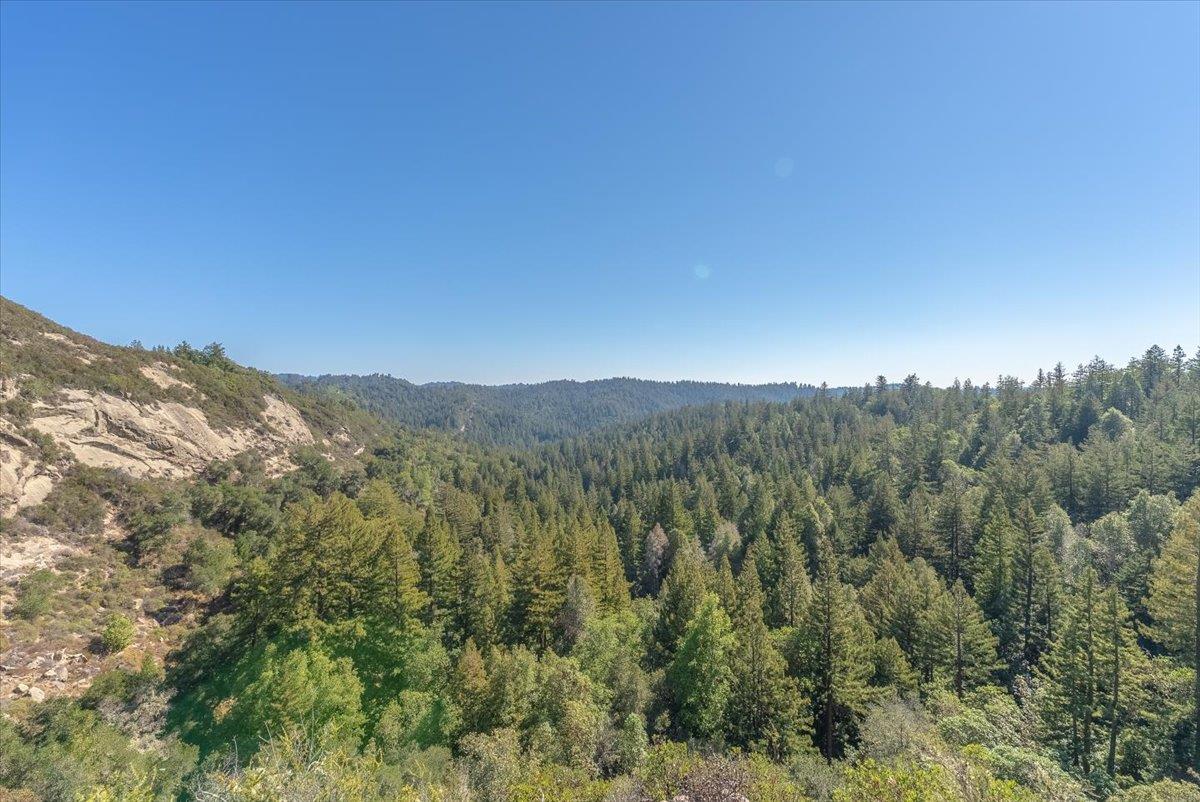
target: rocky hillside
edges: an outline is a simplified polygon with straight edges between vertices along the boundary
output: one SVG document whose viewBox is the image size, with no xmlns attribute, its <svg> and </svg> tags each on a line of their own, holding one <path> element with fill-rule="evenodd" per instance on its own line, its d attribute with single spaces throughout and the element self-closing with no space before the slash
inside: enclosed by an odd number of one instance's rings
<svg viewBox="0 0 1200 802">
<path fill-rule="evenodd" d="M 219 347 L 159 349 L 112 346 L 67 329 L 9 300 L 0 297 L 0 709 L 17 700 L 84 694 L 101 671 L 120 666 L 137 668 L 143 658 L 152 657 L 159 665 L 201 614 L 209 598 L 178 577 L 183 553 L 191 543 L 220 543 L 220 537 L 189 520 L 191 478 L 218 461 L 261 470 L 265 481 L 321 454 L 349 467 L 357 451 L 384 431 L 383 425 L 345 401 L 307 397 L 283 386 L 268 374 L 234 364 Z M 130 646 L 117 657 L 97 646 L 97 638 L 112 615 L 120 613 L 131 623 Z M 147 531 L 165 533 L 151 556 L 143 546 Z"/>
<path fill-rule="evenodd" d="M 250 451 L 260 455 L 275 473 L 289 468 L 289 454 L 299 446 L 314 446 L 324 453 L 353 452 L 379 425 L 345 401 L 304 397 L 284 387 L 267 374 L 235 364 L 215 345 L 198 350 L 184 344 L 172 350 L 111 346 L 63 327 L 7 299 L 0 298 L 0 512 L 6 515 L 43 501 L 72 461 L 95 467 L 115 468 L 138 477 L 186 477 L 212 462 Z"/>
</svg>

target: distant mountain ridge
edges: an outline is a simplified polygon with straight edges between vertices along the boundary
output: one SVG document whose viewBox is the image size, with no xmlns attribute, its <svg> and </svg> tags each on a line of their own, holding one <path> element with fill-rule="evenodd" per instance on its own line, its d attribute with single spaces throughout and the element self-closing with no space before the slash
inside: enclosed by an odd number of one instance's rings
<svg viewBox="0 0 1200 802">
<path fill-rule="evenodd" d="M 385 374 L 304 376 L 296 374 L 278 374 L 279 381 L 299 391 L 347 398 L 379 417 L 411 427 L 440 429 L 458 433 L 466 438 L 483 443 L 512 446 L 527 446 L 572 437 L 614 424 L 635 421 L 658 412 L 702 404 L 755 401 L 787 402 L 816 393 L 816 386 L 789 382 L 753 385 L 690 381 L 657 381 L 622 377 L 587 381 L 561 380 L 529 384 L 483 385 L 448 382 L 417 384 Z"/>
</svg>

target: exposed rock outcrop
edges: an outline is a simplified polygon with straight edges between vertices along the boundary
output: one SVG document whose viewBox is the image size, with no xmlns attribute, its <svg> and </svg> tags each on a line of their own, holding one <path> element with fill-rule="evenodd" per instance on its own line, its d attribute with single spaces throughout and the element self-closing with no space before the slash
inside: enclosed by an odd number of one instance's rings
<svg viewBox="0 0 1200 802">
<path fill-rule="evenodd" d="M 226 459 L 248 450 L 262 454 L 272 472 L 289 469 L 288 454 L 293 447 L 315 443 L 312 433 L 296 408 L 273 395 L 264 396 L 265 407 L 257 426 L 214 428 L 200 409 L 171 401 L 140 403 L 98 391 L 64 388 L 52 402 L 36 402 L 27 426 L 47 436 L 84 465 L 119 469 L 136 476 L 184 477 L 192 475 L 214 460 Z M 0 504 L 5 514 L 40 502 L 49 493 L 59 472 L 36 459 L 37 447 L 10 422 L 0 419 Z"/>
<path fill-rule="evenodd" d="M 172 367 L 160 362 L 153 365 L 144 365 L 140 367 L 139 372 L 145 377 L 154 383 L 160 388 L 165 389 L 175 386 L 179 386 L 192 388 L 192 385 L 176 377 L 169 372 Z"/>
<path fill-rule="evenodd" d="M 55 467 L 44 464 L 38 457 L 38 450 L 35 444 L 25 436 L 10 422 L 0 417 L 0 513 L 8 515 L 19 508 L 39 504 L 49 493 L 60 475 Z"/>
</svg>

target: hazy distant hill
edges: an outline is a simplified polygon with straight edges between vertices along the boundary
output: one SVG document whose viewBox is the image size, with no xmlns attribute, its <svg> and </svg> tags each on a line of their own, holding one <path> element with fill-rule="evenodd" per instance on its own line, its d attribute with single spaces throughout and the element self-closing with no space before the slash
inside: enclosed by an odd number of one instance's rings
<svg viewBox="0 0 1200 802">
<path fill-rule="evenodd" d="M 624 378 L 614 378 L 581 382 L 564 380 L 541 383 L 491 386 L 456 383 L 416 384 L 387 375 L 326 375 L 315 377 L 285 374 L 278 376 L 283 383 L 303 391 L 344 396 L 378 416 L 413 427 L 437 428 L 457 432 L 478 442 L 523 446 L 569 437 L 612 424 L 633 421 L 657 412 L 688 406 L 729 401 L 767 401 L 784 402 L 815 393 L 815 386 L 791 383 L 748 385 L 688 381 L 666 382 Z"/>
</svg>

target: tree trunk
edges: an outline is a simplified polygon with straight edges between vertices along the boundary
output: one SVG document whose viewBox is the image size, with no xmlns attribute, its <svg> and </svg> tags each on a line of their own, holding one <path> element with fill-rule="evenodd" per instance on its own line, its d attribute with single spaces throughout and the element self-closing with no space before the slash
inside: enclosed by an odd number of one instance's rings
<svg viewBox="0 0 1200 802">
<path fill-rule="evenodd" d="M 827 613 L 822 635 L 823 639 L 822 649 L 826 665 L 827 681 L 824 716 L 825 722 L 824 744 L 827 763 L 832 763 L 833 755 L 833 745 L 834 693 L 836 684 L 833 648 L 833 599 L 826 593 Z"/>
<path fill-rule="evenodd" d="M 1112 618 L 1113 656 L 1112 683 L 1108 709 L 1109 728 L 1108 750 L 1106 760 L 1106 771 L 1110 777 L 1115 777 L 1115 763 L 1117 743 L 1119 729 L 1118 714 L 1121 668 L 1120 635 L 1120 622 L 1116 614 L 1115 600 Z"/>
<path fill-rule="evenodd" d="M 955 634 L 955 664 L 954 687 L 956 696 L 961 700 L 963 696 L 964 687 L 964 668 L 963 663 L 962 626 L 961 621 L 956 621 Z M 957 615 L 961 616 L 961 611 L 957 611 Z"/>
<path fill-rule="evenodd" d="M 1024 594 L 1023 650 L 1027 665 L 1032 666 L 1033 661 L 1032 646 L 1032 609 L 1034 578 L 1033 565 L 1033 540 L 1027 532 L 1026 555 L 1027 559 Z"/>
<path fill-rule="evenodd" d="M 1086 662 L 1087 668 L 1082 727 L 1083 742 L 1082 746 L 1081 765 L 1084 775 L 1090 774 L 1091 769 L 1091 755 L 1093 746 L 1092 727 L 1095 708 L 1095 662 L 1092 588 L 1089 583 L 1086 592 Z"/>
<path fill-rule="evenodd" d="M 825 710 L 825 734 L 824 742 L 826 762 L 832 764 L 833 736 L 833 697 L 831 692 L 826 695 Z"/>
</svg>

